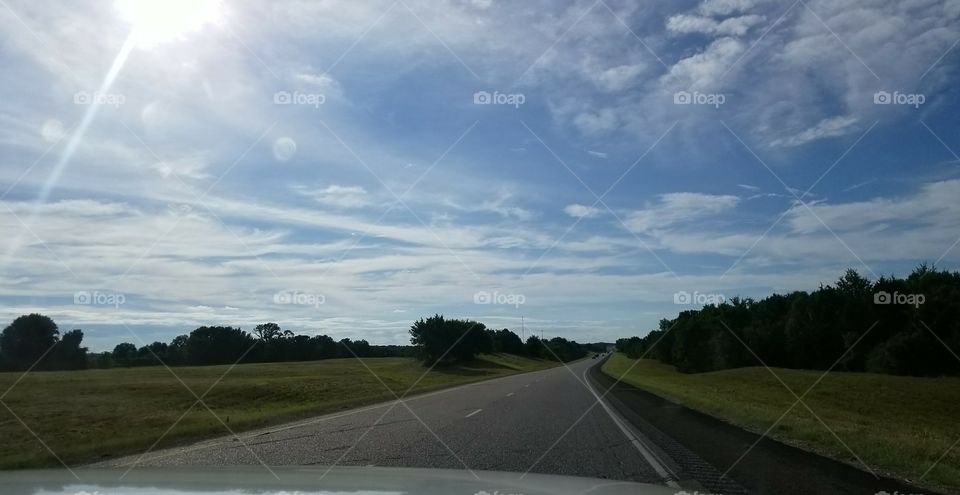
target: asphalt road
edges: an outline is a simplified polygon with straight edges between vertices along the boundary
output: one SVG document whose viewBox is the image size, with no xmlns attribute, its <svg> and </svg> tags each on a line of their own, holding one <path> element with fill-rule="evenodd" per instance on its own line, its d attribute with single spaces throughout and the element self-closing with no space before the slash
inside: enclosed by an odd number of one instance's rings
<svg viewBox="0 0 960 495">
<path fill-rule="evenodd" d="M 617 423 L 605 406 L 596 405 L 596 396 L 585 384 L 588 368 L 599 361 L 588 359 L 555 368 L 482 382 L 408 398 L 402 404 L 395 401 L 279 427 L 241 434 L 239 438 L 226 437 L 193 445 L 108 461 L 99 465 L 177 466 L 186 465 L 330 465 L 393 466 L 508 471 L 521 475 L 526 472 L 569 475 L 663 484 L 668 484 L 669 474 L 656 462 L 655 455 L 626 434 L 629 428 Z"/>
<path fill-rule="evenodd" d="M 598 371 L 598 360 L 587 359 L 564 366 L 457 387 L 272 428 L 243 433 L 238 437 L 224 437 L 188 446 L 103 462 L 94 466 L 226 466 L 249 465 L 266 470 L 266 466 L 316 465 L 444 468 L 472 470 L 479 480 L 486 471 L 512 472 L 519 478 L 528 472 L 621 480 L 672 486 L 687 493 L 740 495 L 832 493 L 858 495 L 881 493 L 929 493 L 890 479 L 873 476 L 852 466 L 811 454 L 758 436 L 614 380 Z M 601 401 L 596 400 L 607 388 L 611 392 Z M 756 442 L 748 457 L 739 457 Z"/>
</svg>

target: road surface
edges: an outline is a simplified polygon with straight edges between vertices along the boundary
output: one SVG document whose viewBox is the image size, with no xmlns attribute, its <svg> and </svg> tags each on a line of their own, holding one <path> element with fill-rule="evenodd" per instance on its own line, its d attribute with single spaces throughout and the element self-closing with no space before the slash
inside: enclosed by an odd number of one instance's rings
<svg viewBox="0 0 960 495">
<path fill-rule="evenodd" d="M 688 493 L 757 494 L 792 494 L 827 493 L 871 495 L 880 492 L 931 493 L 769 440 L 669 402 L 603 375 L 596 366 L 599 360 L 587 359 L 564 366 L 471 384 L 279 426 L 211 440 L 192 445 L 106 461 L 94 466 L 225 466 L 248 465 L 256 467 L 302 465 L 379 466 L 467 469 L 479 478 L 487 471 L 568 475 L 668 485 Z M 597 397 L 610 389 L 610 393 L 600 402 Z M 740 456 L 753 446 L 749 456 Z"/>
<path fill-rule="evenodd" d="M 282 426 L 240 434 L 239 438 L 225 437 L 192 445 L 107 461 L 98 466 L 136 466 L 229 465 L 368 465 L 488 470 L 571 475 L 672 485 L 670 469 L 657 460 L 658 454 L 630 435 L 631 428 L 613 418 L 617 414 L 598 402 L 585 372 L 599 360 L 587 359 L 564 366 L 486 381 L 407 398 L 401 404 L 394 401 Z"/>
</svg>

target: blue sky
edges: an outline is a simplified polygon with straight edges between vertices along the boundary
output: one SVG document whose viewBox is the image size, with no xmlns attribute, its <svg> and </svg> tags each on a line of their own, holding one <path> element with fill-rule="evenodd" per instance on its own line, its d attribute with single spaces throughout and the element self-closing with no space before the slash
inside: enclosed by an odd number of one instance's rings
<svg viewBox="0 0 960 495">
<path fill-rule="evenodd" d="M 521 314 L 530 328 L 586 342 L 641 334 L 709 295 L 758 297 L 832 282 L 849 266 L 868 276 L 905 273 L 924 260 L 954 270 L 960 255 L 960 126 L 957 121 L 960 2 L 703 0 L 698 2 L 538 1 L 137 2 L 74 2 L 69 10 L 39 2 L 6 1 L 0 8 L 0 194 L 0 227 L 5 242 L 0 295 L 5 320 L 35 310 L 51 315 L 64 329 L 83 328 L 92 349 L 169 339 L 202 324 L 254 325 L 269 320 L 298 332 L 366 339 L 374 343 L 405 343 L 411 320 L 438 312 L 518 329 Z M 677 304 L 676 294 L 692 294 L 691 304 Z"/>
</svg>

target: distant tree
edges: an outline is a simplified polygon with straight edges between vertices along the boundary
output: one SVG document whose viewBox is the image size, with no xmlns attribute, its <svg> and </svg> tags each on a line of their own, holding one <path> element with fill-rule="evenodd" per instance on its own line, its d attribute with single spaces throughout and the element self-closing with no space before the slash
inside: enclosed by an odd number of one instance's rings
<svg viewBox="0 0 960 495">
<path fill-rule="evenodd" d="M 658 329 L 641 338 L 620 339 L 617 349 L 631 357 L 644 356 L 660 360 L 684 372 L 697 372 L 763 364 L 773 366 L 824 370 L 864 371 L 923 376 L 957 375 L 960 371 L 960 362 L 950 353 L 960 348 L 960 321 L 955 317 L 960 311 L 960 272 L 947 272 L 922 263 L 906 279 L 883 275 L 872 283 L 854 270 L 847 270 L 834 285 L 822 285 L 811 293 L 799 291 L 785 295 L 775 294 L 758 301 L 734 298 L 723 304 L 706 306 L 701 309 L 681 312 L 672 320 L 662 320 Z"/>
<path fill-rule="evenodd" d="M 524 344 L 524 355 L 535 358 L 545 358 L 546 350 L 539 337 L 531 335 Z"/>
<path fill-rule="evenodd" d="M 167 364 L 185 364 L 187 361 L 187 351 L 188 335 L 179 335 L 172 340 L 167 349 Z"/>
<path fill-rule="evenodd" d="M 57 326 L 51 318 L 35 313 L 18 317 L 0 333 L 0 354 L 5 365 L 10 369 L 19 370 L 26 369 L 35 365 L 42 370 L 47 363 L 38 363 L 42 356 L 52 350 L 59 340 L 59 331 Z"/>
<path fill-rule="evenodd" d="M 508 329 L 504 328 L 504 329 L 494 331 L 492 335 L 494 351 L 508 353 L 518 355 L 522 355 L 524 350 L 524 346 L 522 341 L 518 335 Z"/>
<path fill-rule="evenodd" d="M 254 334 L 260 340 L 269 340 L 283 336 L 280 326 L 278 324 L 270 322 L 258 325 L 255 327 Z"/>
<path fill-rule="evenodd" d="M 430 365 L 440 362 L 449 363 L 469 360 L 478 354 L 492 348 L 492 344 L 483 324 L 468 320 L 446 319 L 440 314 L 426 319 L 420 319 L 412 325 L 410 331 L 412 344 L 418 348 L 418 353 L 421 360 Z"/>
<path fill-rule="evenodd" d="M 204 326 L 192 331 L 187 340 L 187 357 L 189 363 L 201 365 L 212 364 L 231 364 L 239 360 L 252 349 L 256 341 L 251 335 L 238 328 L 219 326 L 210 327 Z"/>
<path fill-rule="evenodd" d="M 310 338 L 313 359 L 329 359 L 338 357 L 338 345 L 333 339 L 325 335 L 317 335 Z"/>
<path fill-rule="evenodd" d="M 55 366 L 59 369 L 83 369 L 87 367 L 87 348 L 81 346 L 83 335 L 82 329 L 75 329 L 64 333 L 56 347 L 54 352 Z"/>
<path fill-rule="evenodd" d="M 133 362 L 133 361 L 137 356 L 138 351 L 135 345 L 131 343 L 120 343 L 115 346 L 112 352 L 112 357 L 115 363 L 124 366 L 130 366 Z"/>
</svg>

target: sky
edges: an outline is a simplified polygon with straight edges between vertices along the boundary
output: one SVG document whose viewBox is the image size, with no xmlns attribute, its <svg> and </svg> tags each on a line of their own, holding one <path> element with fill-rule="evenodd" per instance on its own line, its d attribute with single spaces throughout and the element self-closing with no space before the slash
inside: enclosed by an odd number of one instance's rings
<svg viewBox="0 0 960 495">
<path fill-rule="evenodd" d="M 91 350 L 111 349 L 118 342 L 168 341 L 201 325 L 253 326 L 270 320 L 296 332 L 403 345 L 412 321 L 435 314 L 480 320 L 489 327 L 531 331 L 588 342 L 644 334 L 680 311 L 736 296 L 755 298 L 832 283 L 849 267 L 868 277 L 908 274 L 921 261 L 954 270 L 960 260 L 960 84 L 960 0 L 805 1 L 725 0 L 642 2 L 612 0 L 507 2 L 495 0 L 297 1 L 86 1 L 55 4 L 46 1 L 2 0 L 0 9 L 0 304 L 4 322 L 33 311 L 51 315 L 64 331 L 80 327 Z"/>
</svg>

